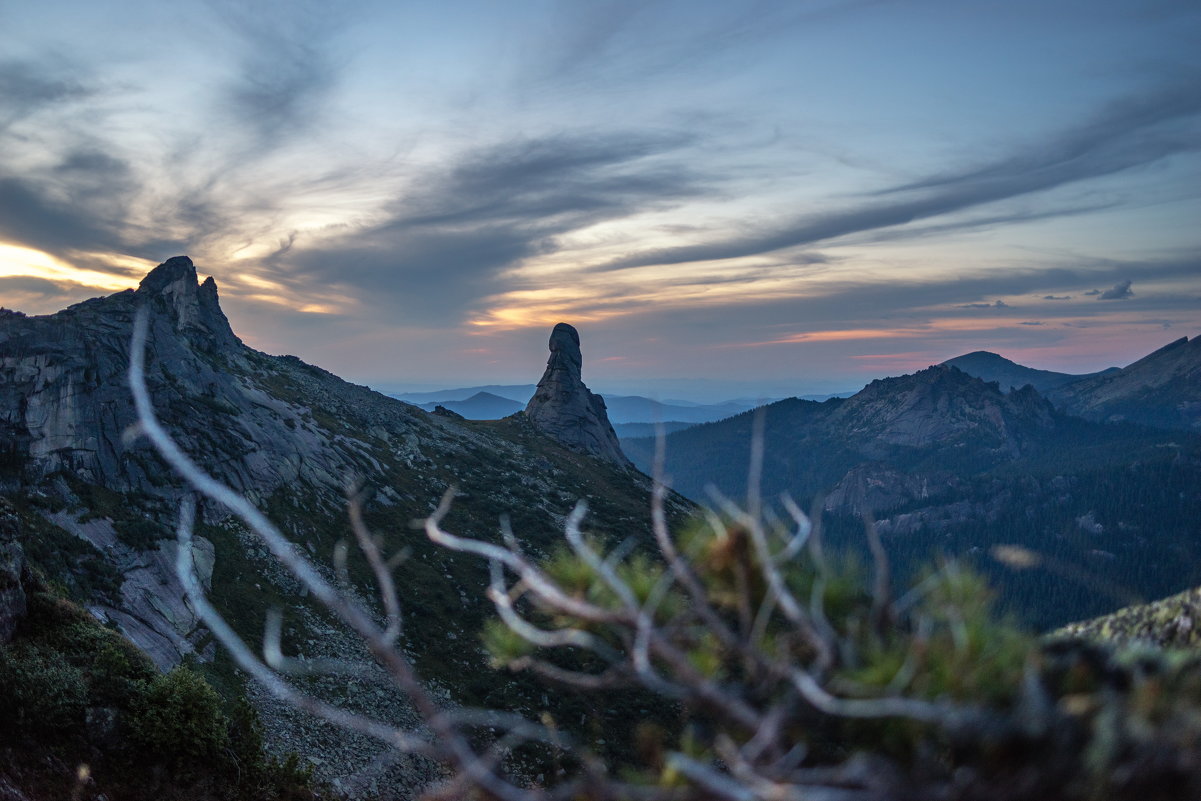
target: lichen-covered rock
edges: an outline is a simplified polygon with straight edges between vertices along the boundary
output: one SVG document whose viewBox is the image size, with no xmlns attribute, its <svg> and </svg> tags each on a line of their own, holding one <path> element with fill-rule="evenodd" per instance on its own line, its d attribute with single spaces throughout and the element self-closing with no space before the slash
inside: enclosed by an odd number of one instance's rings
<svg viewBox="0 0 1201 801">
<path fill-rule="evenodd" d="M 1164 648 L 1201 649 L 1201 587 L 1194 588 L 1155 602 L 1127 607 L 1102 617 L 1070 624 L 1053 633 L 1052 637 L 1072 637 L 1092 640 L 1117 645 L 1143 643 Z"/>
<path fill-rule="evenodd" d="M 582 358 L 579 335 L 575 328 L 565 323 L 558 323 L 552 331 L 549 343 L 550 353 L 546 369 L 524 412 L 537 429 L 569 448 L 623 465 L 630 464 L 623 452 L 608 417 L 604 400 L 589 390 L 582 380 Z"/>
</svg>

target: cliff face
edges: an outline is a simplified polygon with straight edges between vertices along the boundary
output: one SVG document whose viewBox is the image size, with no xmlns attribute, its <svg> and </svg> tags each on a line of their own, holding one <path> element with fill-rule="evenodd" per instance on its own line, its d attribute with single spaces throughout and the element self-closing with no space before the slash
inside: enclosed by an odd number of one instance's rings
<svg viewBox="0 0 1201 801">
<path fill-rule="evenodd" d="M 170 259 L 146 276 L 138 290 L 90 300 L 48 317 L 0 317 L 0 429 L 18 451 L 9 461 L 21 461 L 21 474 L 35 482 L 60 472 L 114 490 L 164 495 L 163 465 L 144 443 L 130 442 L 122 434 L 136 421 L 126 381 L 133 316 L 141 306 L 150 310 L 147 381 L 159 410 L 184 449 L 236 489 L 261 498 L 285 483 L 306 479 L 325 484 L 354 466 L 353 447 L 334 449 L 301 409 L 270 396 L 261 385 L 265 370 L 234 335 L 219 305 L 216 286 L 211 278 L 198 285 L 195 268 L 185 256 Z M 215 425 L 196 425 L 212 417 Z"/>
<path fill-rule="evenodd" d="M 1020 390 L 1007 394 L 952 367 L 934 366 L 911 375 L 874 381 L 834 410 L 823 424 L 833 436 L 849 438 L 866 457 L 881 458 L 891 448 L 938 448 L 955 447 L 997 451 L 999 455 L 1016 457 L 1038 432 L 1051 427 L 1051 407 L 1036 392 Z"/>
<path fill-rule="evenodd" d="M 608 418 L 604 399 L 588 390 L 582 379 L 582 355 L 579 336 L 575 328 L 565 323 L 559 323 L 554 327 L 549 341 L 550 353 L 546 369 L 524 412 L 536 428 L 570 449 L 602 458 L 619 465 L 629 465 Z"/>
</svg>

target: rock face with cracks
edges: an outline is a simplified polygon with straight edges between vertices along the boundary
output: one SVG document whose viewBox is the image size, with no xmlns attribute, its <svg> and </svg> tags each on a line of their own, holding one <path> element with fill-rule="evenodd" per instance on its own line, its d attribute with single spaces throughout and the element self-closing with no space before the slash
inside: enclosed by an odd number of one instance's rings
<svg viewBox="0 0 1201 801">
<path fill-rule="evenodd" d="M 549 342 L 550 354 L 545 372 L 524 412 L 537 429 L 572 450 L 593 455 L 623 466 L 630 464 L 620 447 L 618 439 L 608 418 L 604 400 L 589 390 L 582 380 L 582 357 L 579 334 L 573 326 L 559 322 L 552 331 Z"/>
</svg>

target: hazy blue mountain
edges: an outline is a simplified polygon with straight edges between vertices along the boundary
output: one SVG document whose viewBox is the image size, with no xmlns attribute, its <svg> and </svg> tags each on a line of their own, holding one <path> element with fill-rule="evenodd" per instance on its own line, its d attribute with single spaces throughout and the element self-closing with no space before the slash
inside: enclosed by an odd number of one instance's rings
<svg viewBox="0 0 1201 801">
<path fill-rule="evenodd" d="M 625 396 L 603 395 L 611 422 L 618 423 L 672 421 L 691 423 L 711 422 L 745 412 L 757 404 L 730 402 L 718 404 L 709 404 L 681 405 L 656 401 L 642 396 Z"/>
<path fill-rule="evenodd" d="M 1027 367 L 988 351 L 977 351 L 946 360 L 943 364 L 955 367 L 964 372 L 988 382 L 997 381 L 1004 392 L 1030 385 L 1043 394 L 1055 389 L 1079 380 L 1116 371 L 1119 368 L 1110 368 L 1099 373 L 1081 374 L 1070 374 Z"/>
<path fill-rule="evenodd" d="M 697 403 L 686 401 L 658 401 L 642 396 L 607 395 L 602 393 L 611 423 L 653 423 L 659 421 L 669 421 L 693 424 L 722 419 L 761 405 L 764 401 L 741 400 L 712 404 Z M 535 385 L 491 385 L 412 393 L 394 393 L 389 396 L 431 411 L 439 404 L 469 419 L 498 419 L 497 413 L 505 408 L 513 408 L 501 417 L 525 407 L 535 391 Z M 506 407 L 495 401 L 474 403 L 469 406 L 461 405 L 481 394 L 515 402 L 517 407 Z"/>
<path fill-rule="evenodd" d="M 462 401 L 429 402 L 420 404 L 420 408 L 430 412 L 440 405 L 468 419 L 477 420 L 498 420 L 520 411 L 524 408 L 524 404 L 514 400 L 487 392 L 481 391 Z"/>
<path fill-rule="evenodd" d="M 485 393 L 514 401 L 524 407 L 537 388 L 533 383 L 522 385 L 489 385 L 447 389 L 434 391 L 402 393 L 386 393 L 391 397 L 425 408 L 428 403 L 430 409 L 437 404 L 445 405 L 449 402 L 462 402 L 480 393 Z"/>
</svg>

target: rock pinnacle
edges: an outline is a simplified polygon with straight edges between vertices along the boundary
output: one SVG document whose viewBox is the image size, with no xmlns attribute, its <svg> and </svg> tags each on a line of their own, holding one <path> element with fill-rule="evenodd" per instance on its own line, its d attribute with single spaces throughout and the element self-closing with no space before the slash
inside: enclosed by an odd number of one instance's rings
<svg viewBox="0 0 1201 801">
<path fill-rule="evenodd" d="M 631 465 L 621 450 L 617 437 L 609 421 L 604 400 L 590 391 L 582 381 L 582 357 L 579 334 L 573 326 L 559 322 L 552 331 L 549 342 L 550 354 L 545 372 L 525 410 L 526 415 L 536 428 L 572 450 L 596 456 L 623 466 Z"/>
</svg>

